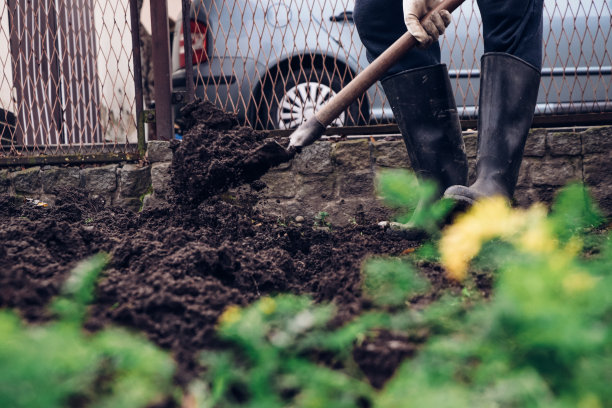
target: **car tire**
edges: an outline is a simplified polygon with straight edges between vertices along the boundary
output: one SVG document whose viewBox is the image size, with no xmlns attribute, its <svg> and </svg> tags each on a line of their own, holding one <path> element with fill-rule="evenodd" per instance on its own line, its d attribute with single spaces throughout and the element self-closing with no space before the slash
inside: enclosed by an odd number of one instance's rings
<svg viewBox="0 0 612 408">
<path fill-rule="evenodd" d="M 286 75 L 278 77 L 274 84 L 268 84 L 264 92 L 264 103 L 260 104 L 259 119 L 266 129 L 294 129 L 309 118 L 325 103 L 341 90 L 343 85 L 339 76 L 330 76 L 328 69 L 314 68 L 308 68 L 291 71 Z M 366 98 L 363 97 L 356 101 L 331 124 L 331 126 L 347 126 L 356 125 L 366 122 L 368 112 Z M 365 114 L 360 113 L 360 106 L 364 107 Z"/>
</svg>

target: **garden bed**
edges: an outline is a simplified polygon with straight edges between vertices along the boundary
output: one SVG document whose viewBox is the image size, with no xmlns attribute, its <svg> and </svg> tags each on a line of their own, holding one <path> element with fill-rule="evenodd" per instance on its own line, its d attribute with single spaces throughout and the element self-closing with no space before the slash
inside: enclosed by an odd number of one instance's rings
<svg viewBox="0 0 612 408">
<path fill-rule="evenodd" d="M 258 192 L 262 187 L 252 176 L 237 174 L 235 159 L 243 157 L 249 145 L 259 145 L 265 135 L 237 126 L 234 118 L 219 111 L 209 110 L 193 115 L 207 120 L 193 123 L 181 145 L 176 144 L 172 180 L 174 194 L 166 204 L 137 213 L 117 208 L 110 208 L 78 191 L 62 192 L 52 207 L 38 207 L 4 195 L 0 207 L 0 258 L 2 262 L 0 278 L 0 307 L 16 308 L 31 323 L 50 319 L 46 305 L 59 291 L 70 270 L 82 259 L 103 250 L 112 256 L 99 282 L 95 302 L 86 323 L 87 329 L 96 330 L 113 323 L 139 330 L 159 346 L 171 350 L 180 366 L 176 379 L 186 385 L 200 370 L 195 358 L 201 349 L 225 347 L 214 332 L 218 317 L 230 305 L 244 306 L 265 295 L 281 293 L 306 294 L 318 301 L 333 301 L 339 308 L 333 323 L 338 326 L 373 307 L 361 291 L 361 266 L 366 258 L 377 255 L 399 255 L 413 251 L 421 242 L 386 233 L 373 222 L 381 215 L 358 214 L 353 225 L 339 228 L 309 219 L 298 223 L 294 220 L 268 216 L 253 209 Z M 375 386 L 381 386 L 405 356 L 412 355 L 422 338 L 389 333 L 376 339 L 379 344 L 363 344 L 355 350 L 356 361 Z M 456 285 L 446 280 L 440 266 L 422 262 L 419 269 L 432 282 L 431 291 L 412 300 L 421 306 L 438 297 L 442 290 Z M 253 184 L 228 193 L 225 186 L 238 183 L 242 176 Z"/>
<path fill-rule="evenodd" d="M 311 219 L 300 217 L 284 218 L 261 211 L 261 193 L 266 187 L 258 176 L 286 158 L 263 164 L 244 159 L 266 143 L 265 134 L 237 126 L 236 119 L 203 103 L 190 106 L 192 120 L 182 142 L 174 142 L 169 195 L 137 213 L 111 206 L 79 190 L 61 191 L 52 206 L 0 194 L 0 308 L 15 310 L 29 325 L 23 327 L 11 313 L 0 311 L 0 339 L 8 345 L 0 355 L 0 406 L 133 406 L 194 408 L 201 406 L 307 407 L 488 406 L 610 406 L 611 331 L 612 245 L 604 219 L 580 183 L 563 188 L 550 209 L 540 205 L 514 210 L 502 199 L 483 200 L 440 232 L 441 220 L 448 219 L 451 202 L 433 200 L 412 217 L 431 238 L 387 233 L 375 223 L 392 215 L 386 210 L 360 211 L 344 226 L 331 225 L 323 211 Z M 386 172 L 378 181 L 379 193 L 402 213 L 435 190 L 403 171 Z M 143 336 L 172 355 L 174 363 L 160 350 L 114 329 L 118 326 Z M 40 393 L 21 392 L 34 386 Z"/>
</svg>

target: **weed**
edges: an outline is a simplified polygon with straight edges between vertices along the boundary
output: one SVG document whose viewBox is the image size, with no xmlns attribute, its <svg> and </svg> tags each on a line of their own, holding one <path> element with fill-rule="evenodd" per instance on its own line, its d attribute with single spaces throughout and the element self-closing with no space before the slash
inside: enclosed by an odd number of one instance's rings
<svg viewBox="0 0 612 408">
<path fill-rule="evenodd" d="M 330 214 L 324 211 L 320 211 L 315 215 L 314 220 L 314 222 L 313 227 L 318 228 L 326 228 L 331 229 L 332 225 L 327 219 L 328 215 Z"/>
</svg>

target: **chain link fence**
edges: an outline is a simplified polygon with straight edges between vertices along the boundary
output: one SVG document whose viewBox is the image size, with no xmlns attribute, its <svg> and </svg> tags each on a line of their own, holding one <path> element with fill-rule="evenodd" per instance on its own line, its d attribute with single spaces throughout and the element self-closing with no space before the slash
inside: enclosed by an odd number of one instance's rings
<svg viewBox="0 0 612 408">
<path fill-rule="evenodd" d="M 137 140 L 136 107 L 130 7 L 128 0 L 8 0 L 0 3 L 0 157 L 78 155 L 134 152 Z"/>
<path fill-rule="evenodd" d="M 302 0 L 194 0 L 190 20 L 193 54 L 195 91 L 198 97 L 210 100 L 226 110 L 237 112 L 245 124 L 258 128 L 277 129 L 294 128 L 337 92 L 368 64 L 365 51 L 359 39 L 352 17 L 355 0 L 316 0 L 307 2 Z M 553 125 L 560 115 L 584 121 L 589 118 L 612 123 L 611 110 L 612 56 L 611 1 L 546 0 L 544 16 L 544 67 L 536 114 L 548 117 Z M 480 71 L 479 63 L 483 48 L 480 17 L 475 0 L 468 0 L 454 13 L 453 22 L 441 40 L 442 59 L 448 66 L 462 120 L 468 121 L 476 118 Z M 334 124 L 339 126 L 388 123 L 393 116 L 379 85 L 372 87 L 363 98 L 351 106 Z M 174 90 L 185 90 L 185 61 L 182 31 L 179 24 L 175 33 L 172 57 Z M 565 123 L 571 123 L 572 119 L 565 117 Z"/>
<path fill-rule="evenodd" d="M 193 0 L 187 23 L 192 44 L 190 57 L 185 42 L 180 15 L 170 15 L 176 28 L 170 34 L 171 50 L 166 50 L 164 40 L 150 45 L 153 56 L 144 55 L 143 68 L 139 64 L 141 28 L 137 29 L 141 0 L 8 0 L 0 3 L 0 162 L 6 159 L 74 155 L 126 155 L 137 151 L 138 126 L 143 100 L 153 99 L 146 83 L 144 95 L 142 82 L 149 80 L 152 60 L 171 61 L 169 75 L 175 97 L 158 86 L 157 105 L 172 100 L 175 118 L 179 118 L 180 92 L 188 89 L 187 66 L 192 70 L 196 96 L 212 101 L 221 108 L 236 113 L 245 125 L 267 129 L 292 129 L 309 117 L 367 65 L 366 55 L 353 22 L 354 0 Z M 544 66 L 536 114 L 548 124 L 612 123 L 612 46 L 611 1 L 545 0 L 544 25 Z M 475 0 L 468 0 L 453 14 L 454 21 L 441 41 L 442 58 L 448 65 L 461 117 L 465 123 L 474 122 L 477 112 L 480 55 L 483 50 L 480 19 Z M 392 114 L 381 88 L 376 84 L 335 121 L 336 126 L 357 126 L 386 124 L 392 121 Z M 181 0 L 167 0 L 171 10 L 181 10 Z M 167 21 L 152 23 L 153 38 L 160 27 L 166 28 Z M 165 1 L 152 0 L 153 10 Z M 171 137 L 170 132 L 162 132 L 161 138 Z M 163 118 L 173 118 L 169 111 Z M 150 21 L 150 15 L 140 21 Z"/>
</svg>

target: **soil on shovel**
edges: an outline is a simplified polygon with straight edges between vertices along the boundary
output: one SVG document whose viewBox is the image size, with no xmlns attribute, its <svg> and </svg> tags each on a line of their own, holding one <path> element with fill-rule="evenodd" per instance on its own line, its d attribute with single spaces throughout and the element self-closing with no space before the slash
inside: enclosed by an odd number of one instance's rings
<svg viewBox="0 0 612 408">
<path fill-rule="evenodd" d="M 243 159 L 266 143 L 266 134 L 239 126 L 235 117 L 222 112 L 207 103 L 197 103 L 187 108 L 186 116 L 190 118 L 183 141 L 173 143 L 172 186 L 174 192 L 168 203 L 136 213 L 118 208 L 111 208 L 79 191 L 62 192 L 54 205 L 48 208 L 34 207 L 18 199 L 0 195 L 0 307 L 16 308 L 28 321 L 39 322 L 51 318 L 45 308 L 51 298 L 56 295 L 72 267 L 80 260 L 99 251 L 109 252 L 111 259 L 99 282 L 96 301 L 92 306 L 86 327 L 95 330 L 112 323 L 142 331 L 150 340 L 172 352 L 178 363 L 177 382 L 184 385 L 200 372 L 197 357 L 199 350 L 225 347 L 215 334 L 215 324 L 222 311 L 231 304 L 246 305 L 262 296 L 284 292 L 310 295 L 318 301 L 334 301 L 339 310 L 334 324 L 342 324 L 372 306 L 362 294 L 360 268 L 365 258 L 374 255 L 398 255 L 420 243 L 384 233 L 366 213 L 356 219 L 368 220 L 371 224 L 334 228 L 333 232 L 312 229 L 312 223 L 299 224 L 289 221 L 279 224 L 277 219 L 254 209 L 261 181 L 255 182 L 252 189 L 239 189 L 243 193 L 219 194 L 231 186 L 253 182 L 269 167 L 287 158 L 281 154 L 255 171 Z M 364 343 L 353 353 L 357 363 L 375 386 L 381 386 L 392 374 L 403 358 L 412 355 L 422 338 L 385 332 L 373 341 Z M 422 271 L 432 282 L 431 300 L 451 284 L 444 279 L 442 270 L 434 265 L 424 265 Z"/>
</svg>

